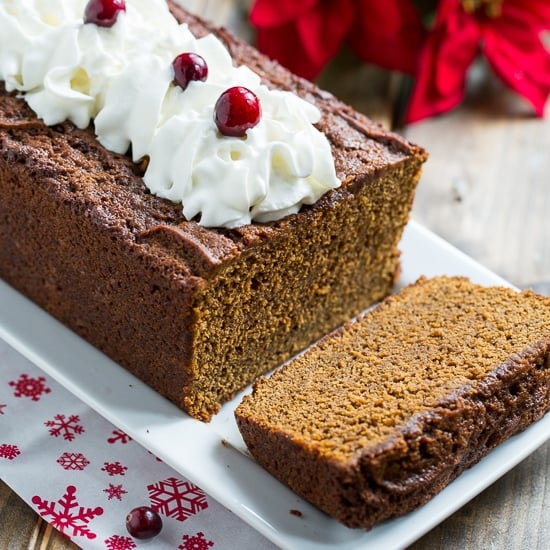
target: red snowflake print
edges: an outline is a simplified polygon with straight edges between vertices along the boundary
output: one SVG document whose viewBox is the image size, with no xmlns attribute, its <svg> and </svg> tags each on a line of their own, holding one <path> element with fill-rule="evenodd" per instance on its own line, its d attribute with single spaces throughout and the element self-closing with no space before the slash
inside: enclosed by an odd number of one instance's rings
<svg viewBox="0 0 550 550">
<path fill-rule="evenodd" d="M 77 423 L 81 420 L 78 415 L 72 415 L 67 418 L 64 414 L 60 414 L 55 415 L 53 420 L 49 420 L 43 424 L 50 428 L 49 432 L 52 437 L 59 437 L 61 434 L 65 440 L 70 441 L 74 440 L 76 434 L 81 434 L 85 432 L 84 428 Z"/>
<path fill-rule="evenodd" d="M 120 501 L 122 500 L 122 496 L 123 494 L 127 494 L 127 491 L 123 489 L 123 488 L 122 484 L 118 485 L 114 485 L 110 483 L 109 482 L 109 487 L 103 490 L 103 492 L 107 493 L 108 497 L 108 500 L 112 500 L 114 498 L 118 499 Z"/>
<path fill-rule="evenodd" d="M 179 521 L 183 521 L 189 517 L 196 514 L 200 511 L 208 508 L 208 504 L 205 493 L 198 487 L 189 482 L 171 477 L 167 479 L 147 486 L 152 508 L 168 517 L 172 517 Z"/>
<path fill-rule="evenodd" d="M 15 388 L 14 395 L 16 397 L 29 397 L 33 401 L 38 401 L 43 394 L 51 393 L 51 389 L 45 385 L 46 379 L 43 377 L 34 378 L 30 377 L 26 374 L 22 374 L 17 381 L 10 381 L 9 385 Z"/>
<path fill-rule="evenodd" d="M 110 550 L 131 550 L 137 547 L 136 545 L 130 537 L 117 535 L 113 535 L 104 541 L 107 549 Z"/>
<path fill-rule="evenodd" d="M 186 534 L 183 537 L 183 544 L 179 545 L 178 548 L 180 550 L 206 550 L 210 547 L 214 546 L 214 542 L 205 539 L 203 532 L 197 532 L 195 536 L 190 536 Z"/>
<path fill-rule="evenodd" d="M 65 452 L 57 459 L 57 463 L 58 463 L 66 470 L 76 470 L 80 471 L 85 469 L 90 463 L 88 459 L 81 453 L 73 453 Z"/>
<path fill-rule="evenodd" d="M 128 470 L 128 466 L 124 466 L 118 461 L 111 463 L 105 462 L 101 470 L 108 472 L 109 476 L 121 475 L 125 475 L 126 471 Z"/>
<path fill-rule="evenodd" d="M 4 408 L 8 405 L 4 404 L 0 404 L 0 415 L 4 415 Z"/>
<path fill-rule="evenodd" d="M 92 508 L 80 506 L 75 496 L 76 492 L 76 486 L 68 485 L 65 493 L 58 501 L 54 502 L 43 500 L 40 496 L 36 495 L 32 497 L 32 501 L 37 507 L 39 514 L 50 522 L 54 527 L 67 536 L 82 536 L 92 540 L 97 535 L 89 529 L 88 523 L 96 517 L 103 514 L 103 508 L 99 507 Z"/>
<path fill-rule="evenodd" d="M 122 443 L 120 444 L 125 444 L 131 441 L 132 441 L 132 439 L 129 435 L 122 431 L 117 429 L 112 431 L 113 437 L 108 438 L 107 441 L 110 444 L 114 444 L 118 442 Z"/>
<path fill-rule="evenodd" d="M 14 459 L 21 454 L 21 452 L 17 445 L 4 443 L 0 445 L 0 458 L 5 458 L 9 460 L 13 460 Z"/>
<path fill-rule="evenodd" d="M 133 550 L 133 548 L 137 548 L 136 543 L 129 537 L 125 537 L 121 535 L 114 535 L 105 540 L 105 545 L 108 550 Z"/>
</svg>

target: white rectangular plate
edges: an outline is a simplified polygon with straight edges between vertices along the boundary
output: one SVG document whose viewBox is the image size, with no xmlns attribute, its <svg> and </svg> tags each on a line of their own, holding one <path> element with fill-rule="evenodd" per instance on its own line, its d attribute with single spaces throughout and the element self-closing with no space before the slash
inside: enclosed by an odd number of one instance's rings
<svg viewBox="0 0 550 550">
<path fill-rule="evenodd" d="M 498 447 L 479 463 L 467 471 L 423 507 L 401 518 L 383 523 L 369 532 L 347 529 L 309 505 L 269 475 L 248 456 L 233 417 L 233 410 L 240 401 L 241 396 L 226 404 L 209 425 L 192 419 L 0 280 L 0 337 L 110 421 L 227 507 L 281 548 L 304 549 L 397 549 L 406 547 L 442 521 L 526 457 L 550 437 L 550 414 Z M 409 222 L 402 241 L 402 272 L 398 287 L 412 282 L 422 275 L 465 275 L 481 285 L 508 284 L 415 222 Z M 301 515 L 292 514 L 290 510 L 299 510 Z"/>
</svg>

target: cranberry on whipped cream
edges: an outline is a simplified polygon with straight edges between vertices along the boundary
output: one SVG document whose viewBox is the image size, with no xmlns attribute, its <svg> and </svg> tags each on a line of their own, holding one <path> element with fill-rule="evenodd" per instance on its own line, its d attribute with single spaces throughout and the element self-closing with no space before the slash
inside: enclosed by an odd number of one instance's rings
<svg viewBox="0 0 550 550">
<path fill-rule="evenodd" d="M 118 11 L 112 26 L 85 23 L 87 7 L 98 0 L 0 0 L 0 76 L 9 92 L 16 89 L 45 124 L 53 125 L 68 119 L 81 129 L 93 122 L 98 141 L 109 150 L 119 153 L 131 152 L 136 163 L 146 156 L 149 160 L 143 180 L 151 192 L 168 200 L 182 203 L 184 216 L 208 227 L 235 227 L 255 221 L 266 222 L 297 212 L 303 204 L 312 204 L 329 190 L 339 186 L 328 140 L 314 125 L 320 118 L 319 109 L 292 93 L 268 89 L 257 74 L 245 66 L 235 66 L 225 46 L 213 34 L 197 38 L 171 15 L 165 0 L 103 0 L 105 4 L 125 5 L 125 10 Z M 246 120 L 246 138 L 220 134 L 215 119 L 215 105 L 222 94 L 233 87 L 244 87 L 253 94 L 261 105 L 261 116 L 253 126 Z M 190 79 L 185 89 L 175 84 L 173 62 L 183 52 L 197 54 L 205 61 L 208 70 L 206 78 Z"/>
<path fill-rule="evenodd" d="M 248 89 L 242 86 L 234 86 L 222 93 L 215 104 L 214 111 L 215 122 L 220 132 L 225 136 L 244 137 L 247 131 L 257 125 L 260 120 L 261 114 L 260 102 L 255 94 Z"/>
<path fill-rule="evenodd" d="M 208 67 L 203 57 L 198 54 L 191 52 L 184 52 L 177 56 L 172 63 L 172 65 L 174 72 L 174 81 L 184 90 L 186 89 L 191 81 L 205 81 L 208 75 Z"/>
<path fill-rule="evenodd" d="M 114 25 L 119 13 L 125 11 L 126 8 L 124 0 L 89 0 L 84 13 L 84 22 L 94 24 L 105 27 L 110 27 Z"/>
</svg>

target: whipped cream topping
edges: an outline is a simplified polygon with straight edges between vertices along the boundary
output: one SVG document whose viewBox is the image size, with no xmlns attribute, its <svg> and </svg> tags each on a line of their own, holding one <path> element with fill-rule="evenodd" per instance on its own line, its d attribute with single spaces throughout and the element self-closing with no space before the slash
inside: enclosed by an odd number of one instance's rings
<svg viewBox="0 0 550 550">
<path fill-rule="evenodd" d="M 321 118 L 318 109 L 290 92 L 274 91 L 261 84 L 259 76 L 245 66 L 236 67 L 222 42 L 211 34 L 197 40 L 186 25 L 180 25 L 170 13 L 164 0 L 126 0 L 127 11 L 121 14 L 112 28 L 82 23 L 87 0 L 0 0 L 0 76 L 8 91 L 18 90 L 36 114 L 50 126 L 68 119 L 81 129 L 93 122 L 97 138 L 107 149 L 119 153 L 131 152 L 134 161 L 150 158 L 143 180 L 152 193 L 183 205 L 183 214 L 188 220 L 200 215 L 200 225 L 234 227 L 255 221 L 268 222 L 298 211 L 303 204 L 312 204 L 330 189 L 339 186 L 328 140 L 313 124 Z M 244 138 L 221 136 L 214 123 L 213 110 L 218 97 L 228 88 L 237 85 L 247 87 L 259 97 L 262 111 L 261 120 Z M 199 53 L 208 63 L 208 77 L 205 82 L 193 81 L 185 91 L 173 83 L 172 60 L 183 51 Z"/>
</svg>

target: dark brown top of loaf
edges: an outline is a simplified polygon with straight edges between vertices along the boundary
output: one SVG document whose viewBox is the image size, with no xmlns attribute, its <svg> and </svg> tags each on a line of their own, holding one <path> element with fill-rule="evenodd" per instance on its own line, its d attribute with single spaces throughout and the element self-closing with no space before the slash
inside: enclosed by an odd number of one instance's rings
<svg viewBox="0 0 550 550">
<path fill-rule="evenodd" d="M 441 277 L 430 280 L 422 279 L 399 294 L 389 298 L 359 322 L 351 323 L 329 336 L 268 379 L 261 379 L 255 384 L 253 396 L 246 397 L 237 410 L 237 417 L 251 419 L 271 432 L 282 434 L 307 448 L 315 449 L 326 458 L 349 461 L 358 453 L 378 444 L 418 415 L 440 406 L 449 407 L 459 406 L 458 393 L 474 390 L 486 378 L 504 376 L 507 368 L 519 359 L 518 353 L 550 341 L 550 298 L 544 298 L 527 291 L 518 293 L 511 289 L 475 286 L 464 278 Z"/>
<path fill-rule="evenodd" d="M 179 21 L 188 23 L 193 32 L 198 35 L 214 31 L 226 44 L 237 64 L 245 63 L 258 72 L 269 86 L 293 91 L 318 106 L 324 115 L 318 125 L 331 142 L 337 173 L 344 182 L 341 188 L 329 193 L 311 207 L 304 207 L 300 213 L 270 224 L 253 224 L 232 230 L 204 228 L 183 218 L 182 207 L 151 195 L 143 185 L 141 166 L 135 165 L 126 157 L 106 151 L 96 140 L 91 129 L 81 131 L 68 122 L 49 128 L 45 126 L 23 101 L 6 92 L 0 82 L 0 137 L 5 143 L 11 162 L 26 163 L 36 176 L 47 181 L 51 191 L 64 197 L 101 227 L 110 227 L 114 239 L 124 239 L 143 245 L 166 250 L 166 257 L 179 255 L 180 269 L 189 274 L 204 277 L 225 260 L 268 238 L 274 238 L 292 229 L 293 224 L 305 223 L 333 201 L 344 197 L 387 166 L 412 157 L 420 164 L 427 158 L 424 151 L 374 123 L 310 83 L 296 77 L 223 29 L 218 30 L 170 2 L 170 7 Z"/>
</svg>

